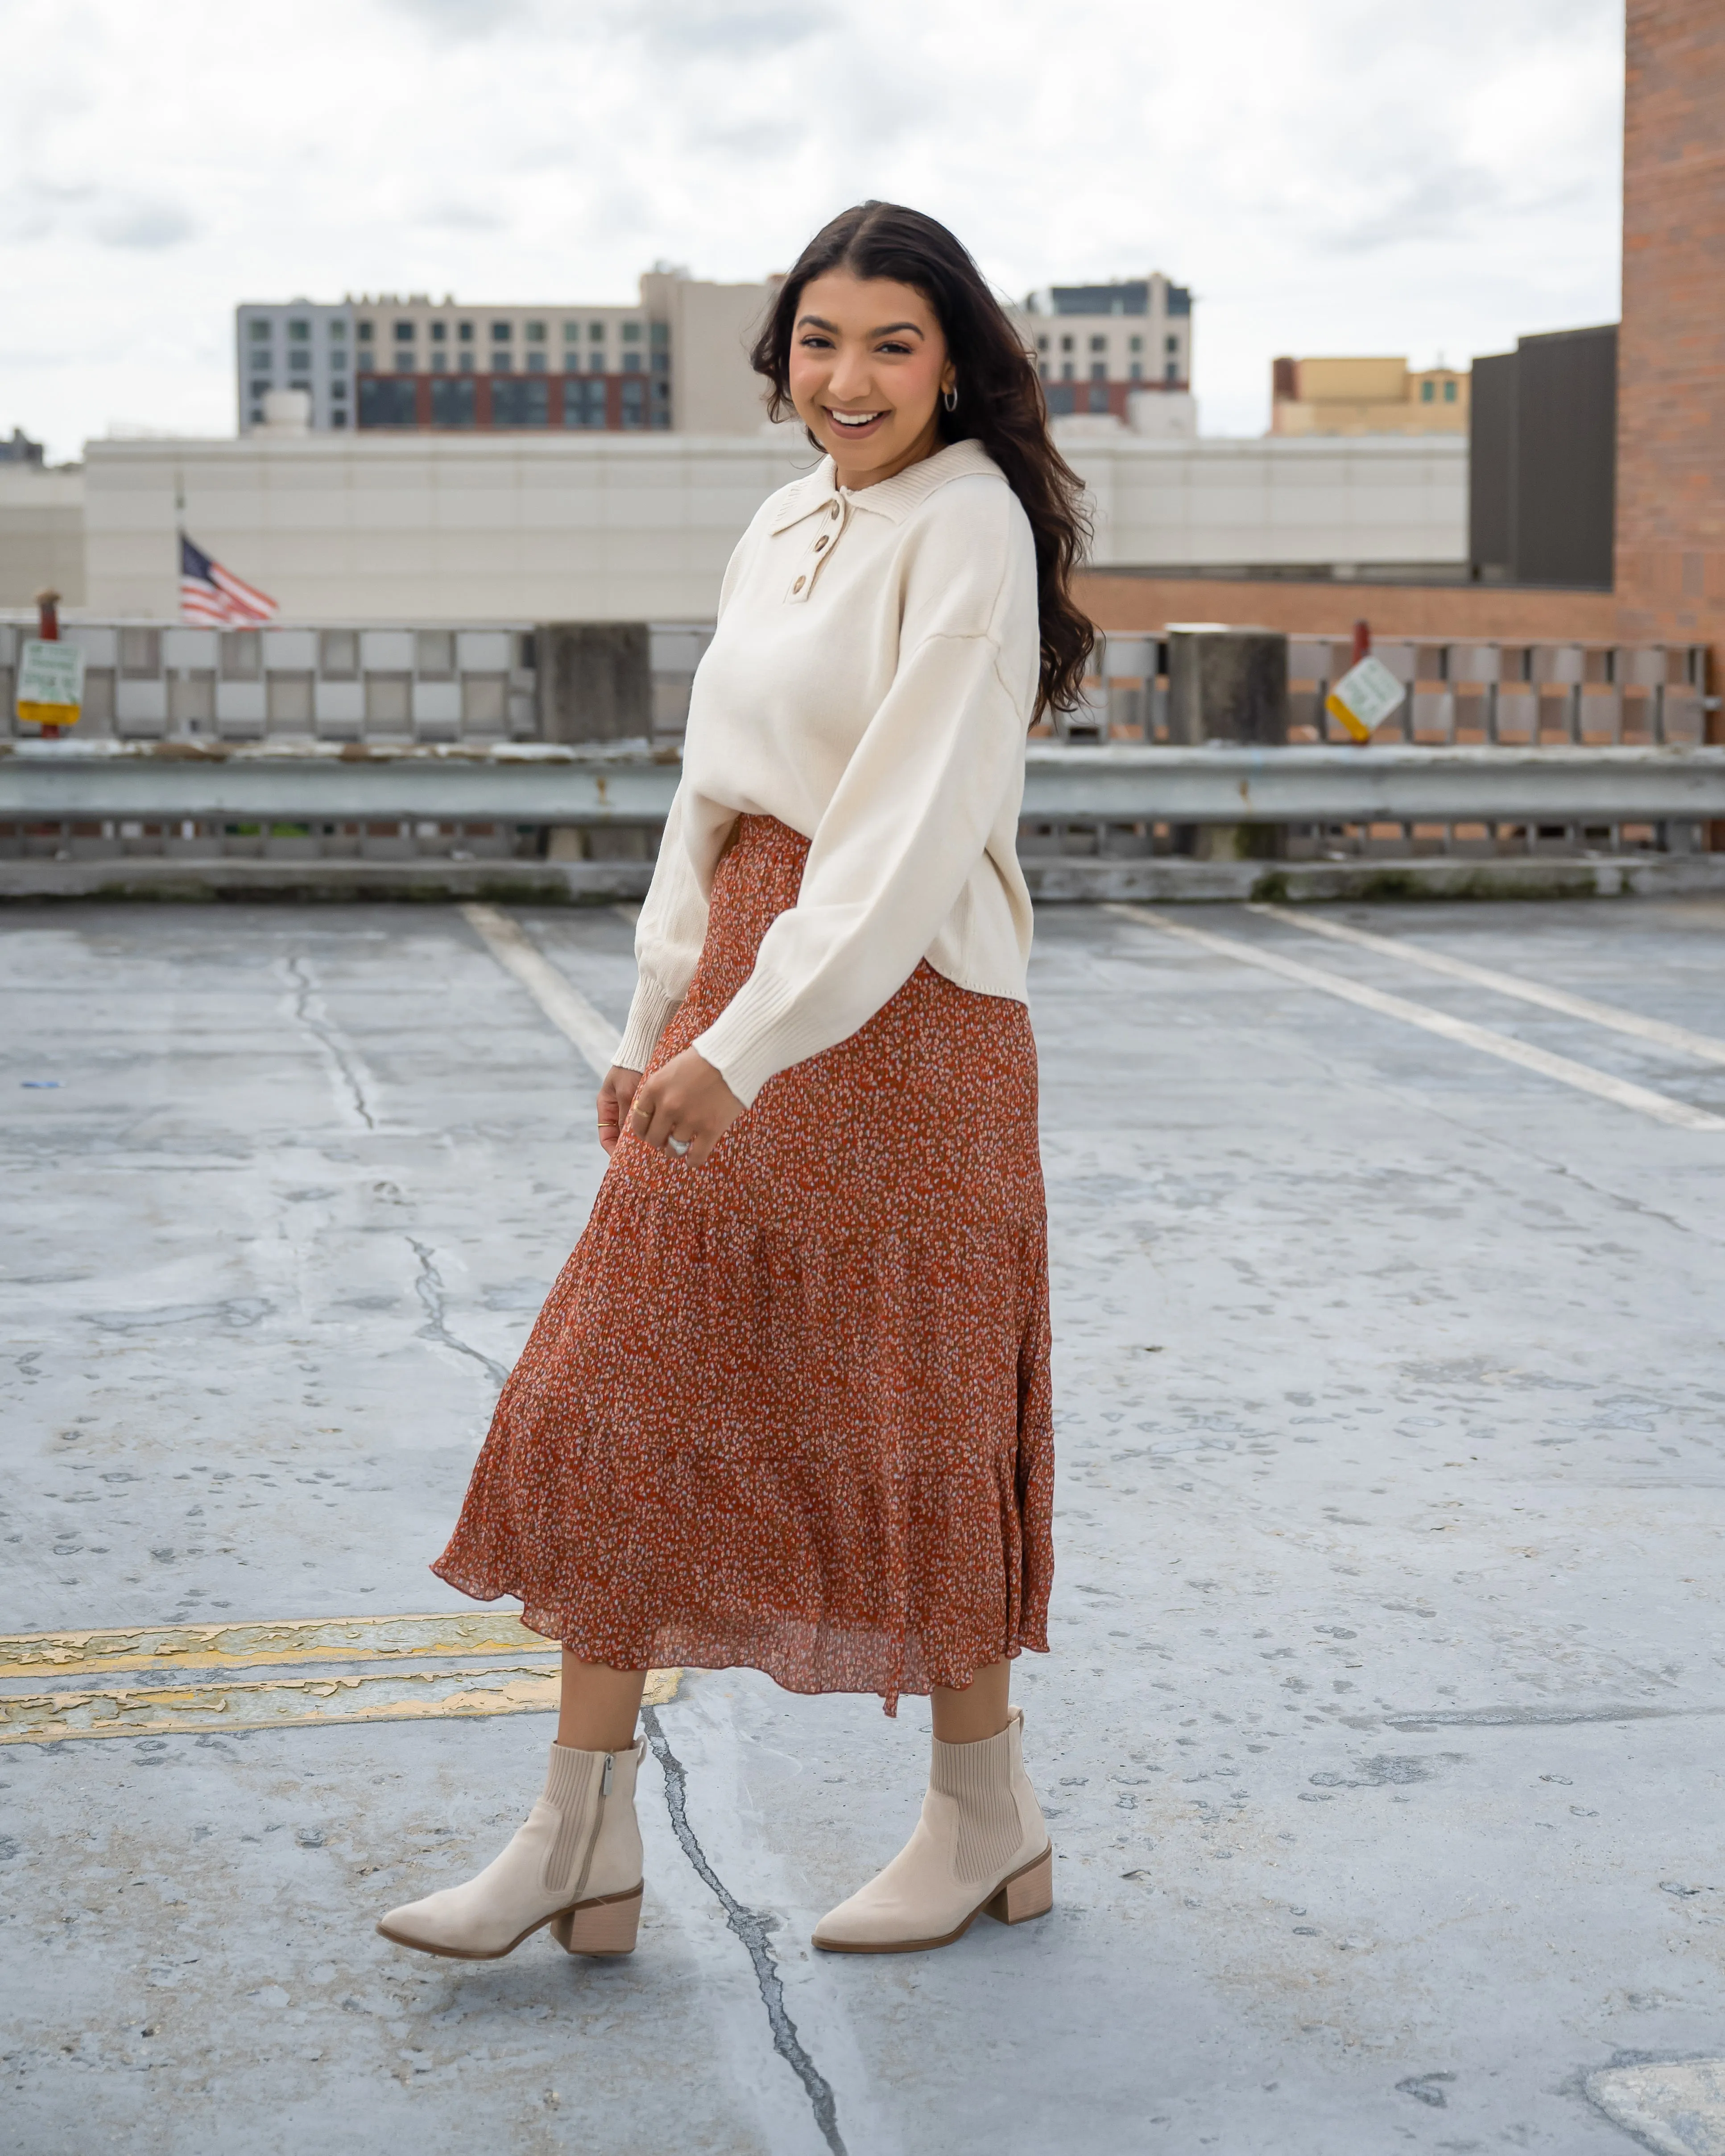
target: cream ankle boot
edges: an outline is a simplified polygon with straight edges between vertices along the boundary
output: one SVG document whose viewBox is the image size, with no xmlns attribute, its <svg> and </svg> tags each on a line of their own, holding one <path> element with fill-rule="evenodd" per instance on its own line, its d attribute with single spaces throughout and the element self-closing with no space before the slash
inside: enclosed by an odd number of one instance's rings
<svg viewBox="0 0 1725 2156">
<path fill-rule="evenodd" d="M 993 1738 L 963 1745 L 933 1740 L 930 1782 L 919 1822 L 908 1844 L 873 1881 L 824 1918 L 812 1937 L 817 1948 L 858 1953 L 915 1951 L 943 1946 L 960 1938 L 983 1912 L 1009 1924 L 1045 1913 L 1052 1907 L 1052 1851 L 1043 1817 L 1022 1763 L 1022 1714 L 1014 1708 L 1007 1727 Z"/>
<path fill-rule="evenodd" d="M 559 1944 L 573 1954 L 621 1955 L 634 1950 L 642 1899 L 642 1844 L 634 1810 L 635 1784 L 644 1742 L 614 1753 L 583 1751 L 552 1744 L 546 1788 L 525 1822 L 498 1857 L 470 1881 L 389 1912 L 376 1927 L 385 1938 L 418 1950 L 449 1958 L 482 1959 L 504 1957 L 534 1931 L 549 1923 Z"/>
</svg>

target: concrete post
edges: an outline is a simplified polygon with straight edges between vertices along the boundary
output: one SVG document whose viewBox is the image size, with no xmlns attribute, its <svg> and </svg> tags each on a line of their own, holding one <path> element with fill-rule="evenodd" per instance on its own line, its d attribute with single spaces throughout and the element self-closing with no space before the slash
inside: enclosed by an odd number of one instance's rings
<svg viewBox="0 0 1725 2156">
<path fill-rule="evenodd" d="M 649 632 L 646 623 L 591 623 L 541 624 L 536 631 L 541 737 L 548 742 L 591 742 L 651 738 L 652 696 Z"/>
<path fill-rule="evenodd" d="M 1194 745 L 1210 741 L 1286 746 L 1289 724 L 1288 638 L 1283 632 L 1209 624 L 1168 627 L 1168 736 L 1171 744 Z M 1177 850 L 1205 859 L 1280 858 L 1285 851 L 1285 834 L 1276 826 L 1209 825 L 1178 827 L 1174 835 Z"/>
</svg>

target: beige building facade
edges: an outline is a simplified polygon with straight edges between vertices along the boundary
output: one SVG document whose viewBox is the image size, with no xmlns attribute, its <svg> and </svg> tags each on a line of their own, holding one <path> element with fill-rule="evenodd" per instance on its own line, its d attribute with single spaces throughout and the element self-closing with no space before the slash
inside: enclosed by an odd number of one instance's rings
<svg viewBox="0 0 1725 2156">
<path fill-rule="evenodd" d="M 1470 372 L 1443 367 L 1412 371 L 1404 357 L 1337 357 L 1277 358 L 1272 362 L 1271 434 L 1303 436 L 1466 434 L 1469 429 Z"/>
<path fill-rule="evenodd" d="M 770 284 L 713 284 L 670 270 L 644 275 L 635 305 L 474 305 L 422 294 L 351 296 L 340 302 L 245 302 L 235 312 L 237 430 L 244 435 L 264 424 L 266 399 L 285 388 L 306 396 L 312 431 L 584 432 L 748 433 L 762 424 L 761 384 L 748 366 L 747 348 L 773 296 Z"/>
<path fill-rule="evenodd" d="M 184 498 L 184 527 L 224 566 L 278 600 L 284 625 L 598 620 L 710 621 L 731 549 L 762 500 L 816 461 L 798 426 L 741 434 L 567 435 L 525 441 L 497 435 L 258 433 L 240 441 L 131 441 L 90 444 L 85 479 L 83 603 L 98 618 L 171 621 L 177 616 L 177 499 Z M 1466 553 L 1466 444 L 1461 439 L 1322 441 L 1157 439 L 1115 427 L 1065 440 L 1063 449 L 1087 487 L 1096 525 L 1093 563 L 1146 567 L 1460 563 Z"/>
</svg>

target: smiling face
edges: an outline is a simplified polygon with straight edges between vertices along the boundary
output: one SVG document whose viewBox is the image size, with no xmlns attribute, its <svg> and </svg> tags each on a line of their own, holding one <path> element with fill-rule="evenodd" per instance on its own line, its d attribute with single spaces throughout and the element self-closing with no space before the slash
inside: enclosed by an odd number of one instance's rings
<svg viewBox="0 0 1725 2156">
<path fill-rule="evenodd" d="M 840 270 L 809 280 L 800 296 L 788 359 L 788 388 L 798 414 L 823 448 L 834 457 L 839 484 L 856 490 L 878 482 L 932 454 L 940 445 L 937 419 L 938 398 L 954 377 L 944 336 L 930 301 L 916 289 L 886 280 L 865 280 Z"/>
</svg>

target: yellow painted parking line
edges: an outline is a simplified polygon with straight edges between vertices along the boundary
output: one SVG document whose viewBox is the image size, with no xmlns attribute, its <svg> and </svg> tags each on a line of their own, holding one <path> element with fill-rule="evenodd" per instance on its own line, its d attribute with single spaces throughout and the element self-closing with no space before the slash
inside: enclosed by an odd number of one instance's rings
<svg viewBox="0 0 1725 2156">
<path fill-rule="evenodd" d="M 0 1697 L 0 1746 L 110 1737 L 141 1737 L 429 1718 L 469 1718 L 557 1711 L 560 1684 L 555 1670 L 506 1664 L 495 1669 L 323 1676 L 175 1687 L 144 1686 Z M 661 1707 L 675 1698 L 681 1671 L 668 1669 L 650 1673 L 644 1703 Z"/>
<path fill-rule="evenodd" d="M 597 1076 L 603 1077 L 613 1063 L 621 1034 L 585 996 L 539 951 L 519 921 L 487 904 L 467 903 L 459 907 L 463 916 L 486 944 L 495 958 L 521 983 L 553 1024 L 570 1040 Z"/>
<path fill-rule="evenodd" d="M 214 1669 L 369 1659 L 559 1652 L 558 1643 L 530 1630 L 509 1611 L 151 1626 L 0 1636 L 0 1678 L 54 1671 L 77 1673 L 182 1669 Z"/>
<path fill-rule="evenodd" d="M 1725 1040 L 1467 961 L 1398 939 L 1270 903 L 1253 902 L 1245 910 L 1271 917 L 1310 934 L 1362 947 L 1437 974 L 1465 982 L 1694 1057 L 1725 1065 Z"/>
<path fill-rule="evenodd" d="M 1725 1117 L 1497 1032 L 1289 958 L 1280 952 L 1193 927 L 1147 908 L 1126 902 L 1109 902 L 1100 910 L 1321 992 L 1514 1065 L 1676 1127 L 1699 1132 L 1725 1132 Z"/>
</svg>

